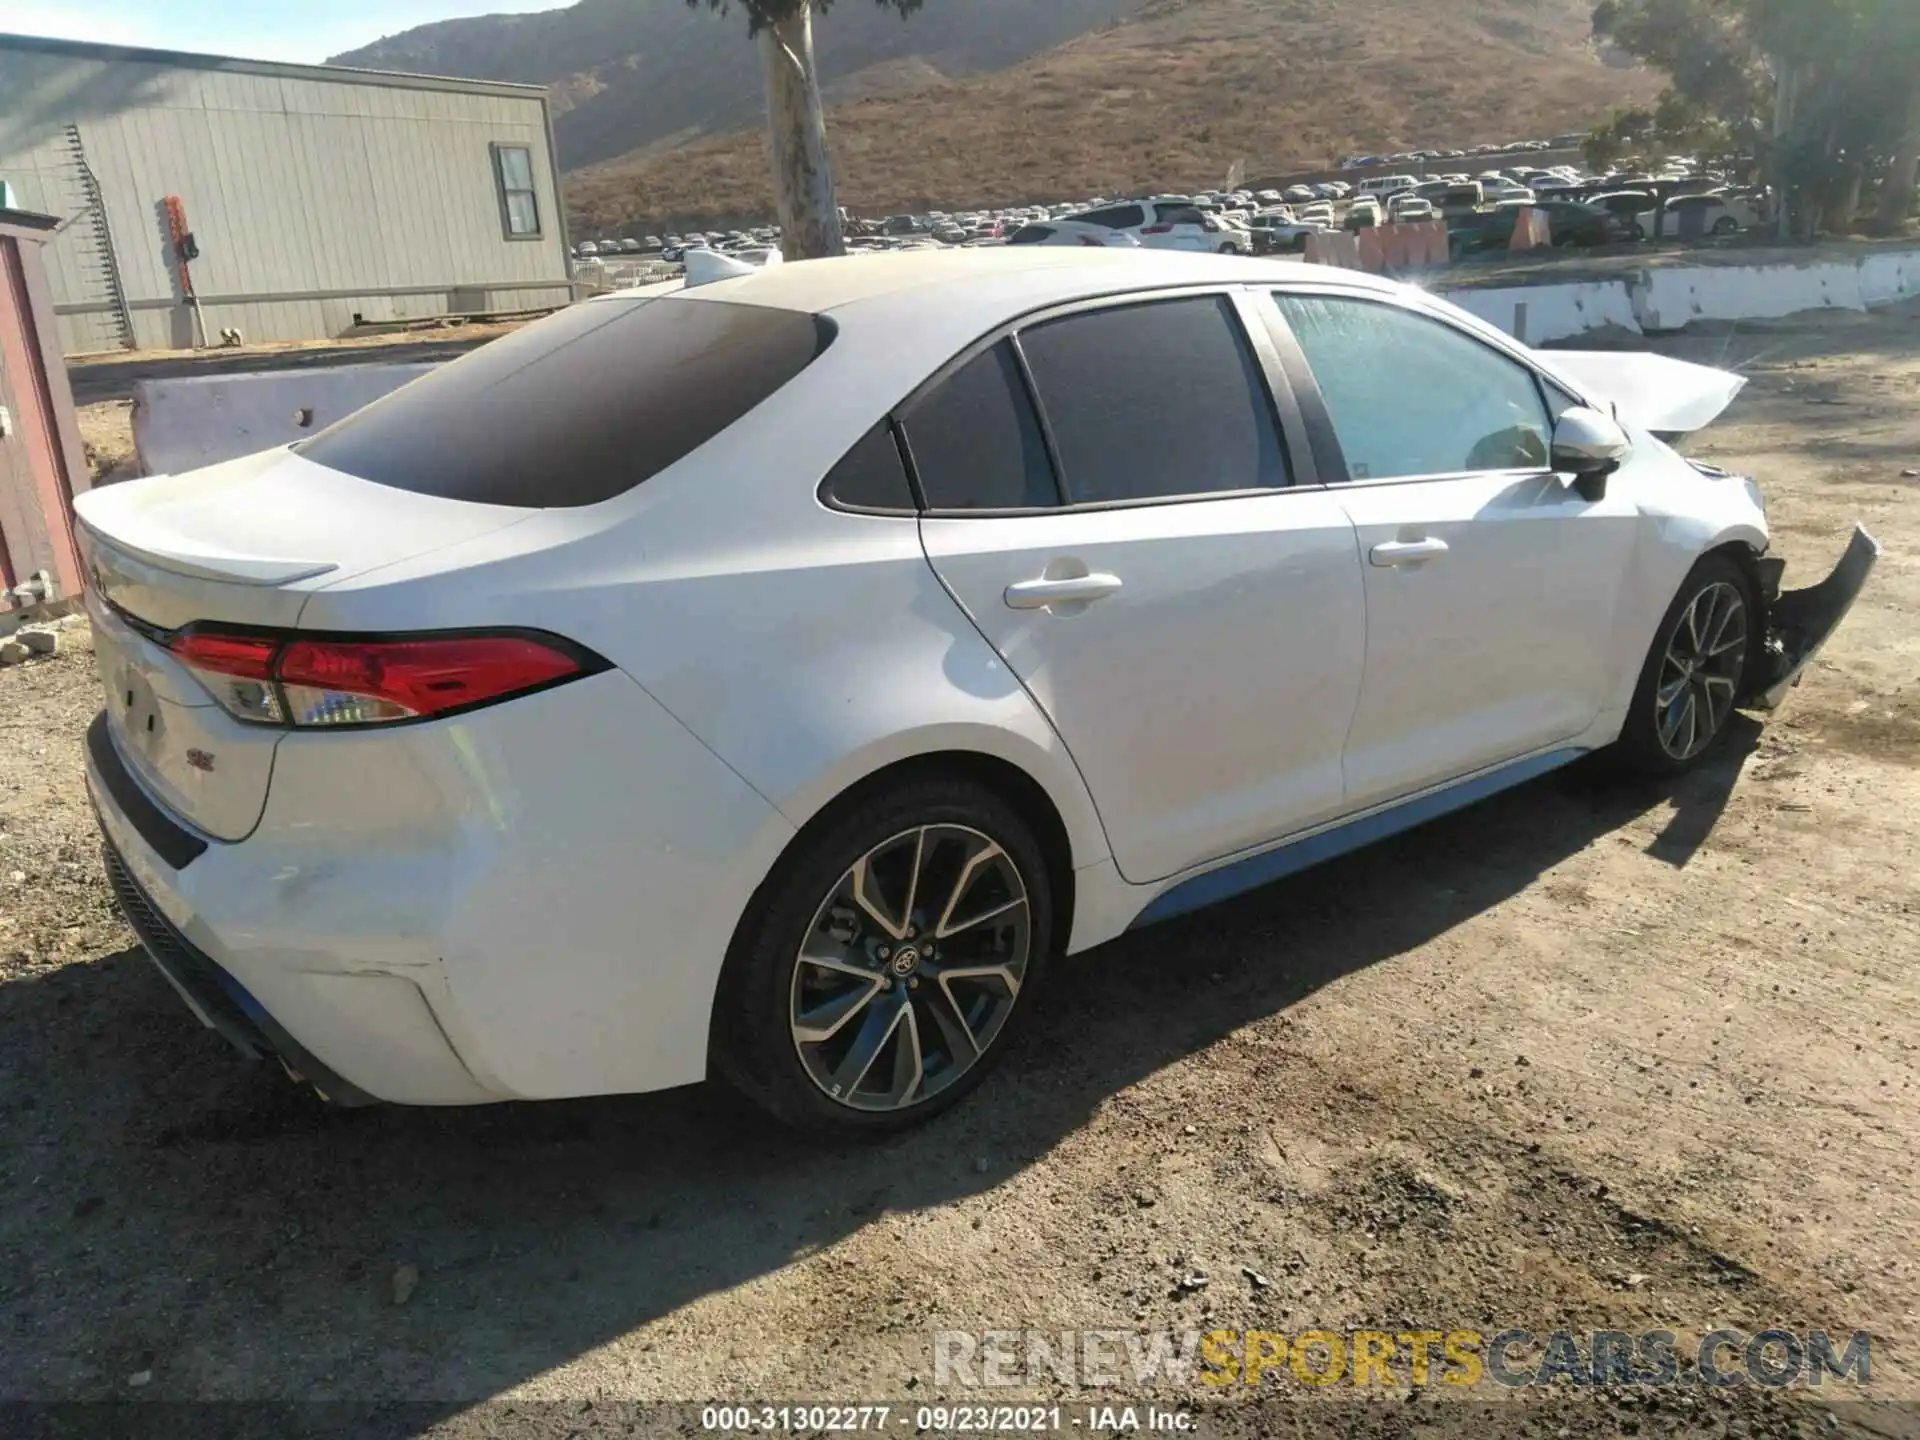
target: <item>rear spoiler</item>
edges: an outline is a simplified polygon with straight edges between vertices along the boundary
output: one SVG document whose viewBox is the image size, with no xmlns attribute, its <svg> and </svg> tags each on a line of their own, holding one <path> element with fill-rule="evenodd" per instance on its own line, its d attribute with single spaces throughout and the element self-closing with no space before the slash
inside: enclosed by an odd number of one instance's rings
<svg viewBox="0 0 1920 1440">
<path fill-rule="evenodd" d="M 1726 410 L 1747 384 L 1744 376 L 1651 353 L 1567 351 L 1543 352 L 1542 359 L 1595 396 L 1611 401 L 1621 422 L 1668 438 L 1686 435 L 1707 427 Z"/>
<path fill-rule="evenodd" d="M 338 568 L 335 562 L 243 554 L 178 535 L 140 501 L 151 493 L 148 480 L 92 489 L 74 497 L 74 515 L 89 534 L 126 554 L 162 570 L 192 578 L 245 585 L 278 586 L 328 573 Z"/>
</svg>

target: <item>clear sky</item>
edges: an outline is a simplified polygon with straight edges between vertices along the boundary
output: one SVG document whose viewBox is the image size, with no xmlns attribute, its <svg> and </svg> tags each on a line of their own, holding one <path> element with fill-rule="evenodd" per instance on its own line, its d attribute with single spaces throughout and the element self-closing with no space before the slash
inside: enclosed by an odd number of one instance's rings
<svg viewBox="0 0 1920 1440">
<path fill-rule="evenodd" d="M 262 59 L 311 63 L 423 23 L 460 16 L 559 9 L 567 0 L 0 0 L 0 33 L 19 33 Z"/>
</svg>

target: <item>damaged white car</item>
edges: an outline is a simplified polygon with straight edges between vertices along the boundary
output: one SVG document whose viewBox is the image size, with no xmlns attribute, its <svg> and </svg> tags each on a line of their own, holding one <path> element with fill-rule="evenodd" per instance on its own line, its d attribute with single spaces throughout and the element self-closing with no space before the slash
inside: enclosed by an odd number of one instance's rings
<svg viewBox="0 0 1920 1440">
<path fill-rule="evenodd" d="M 494 342 L 292 447 L 80 497 L 106 709 L 89 734 L 89 777 L 118 894 L 151 955 L 203 1022 L 339 1100 L 449 1104 L 651 1090 L 721 1075 L 787 1121 L 842 1132 L 892 1128 L 934 1114 L 978 1083 L 1033 1005 L 1052 959 L 1291 872 L 1606 748 L 1655 772 L 1698 764 L 1741 704 L 1775 704 L 1859 593 L 1877 552 L 1862 533 L 1826 582 L 1784 595 L 1756 485 L 1684 459 L 1659 438 L 1706 425 L 1735 394 L 1736 377 L 1643 356 L 1535 353 L 1429 294 L 1347 272 L 1171 253 L 1020 247 L 790 264 L 664 296 L 597 298 Z"/>
</svg>

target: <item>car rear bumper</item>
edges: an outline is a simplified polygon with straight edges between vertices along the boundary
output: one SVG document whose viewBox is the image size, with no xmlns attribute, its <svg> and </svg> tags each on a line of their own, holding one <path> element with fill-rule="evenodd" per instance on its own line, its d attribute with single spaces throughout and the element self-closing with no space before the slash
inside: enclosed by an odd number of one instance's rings
<svg viewBox="0 0 1920 1440">
<path fill-rule="evenodd" d="M 120 908 L 146 953 L 198 1019 L 250 1059 L 272 1059 L 332 1102 L 353 1105 L 382 1100 L 419 1104 L 466 1104 L 504 1098 L 480 1082 L 454 1050 L 419 986 L 400 976 L 372 972 L 348 951 L 326 949 L 299 933 L 265 937 L 243 917 L 262 880 L 247 864 L 241 846 L 203 840 L 167 817 L 126 768 L 103 725 L 96 724 L 87 747 L 87 781 L 102 835 L 106 873 Z M 181 836 L 200 844 L 182 862 Z"/>
<path fill-rule="evenodd" d="M 243 842 L 202 837 L 162 806 L 121 761 L 111 732 L 87 746 L 88 785 L 111 856 L 108 872 L 143 946 L 203 1021 L 250 1054 L 274 1056 L 332 1098 L 446 1105 L 652 1090 L 704 1079 L 711 1007 L 721 965 L 743 907 L 793 833 L 790 823 L 621 672 L 613 671 L 441 722 L 340 735 L 290 733 L 280 747 L 259 827 Z"/>
<path fill-rule="evenodd" d="M 186 939 L 144 893 L 110 839 L 103 839 L 103 857 L 107 876 L 121 910 L 150 959 L 203 1024 L 219 1033 L 249 1059 L 277 1059 L 295 1080 L 310 1083 L 323 1098 L 344 1105 L 370 1104 L 376 1099 L 338 1075 L 304 1048 L 240 983 Z"/>
</svg>

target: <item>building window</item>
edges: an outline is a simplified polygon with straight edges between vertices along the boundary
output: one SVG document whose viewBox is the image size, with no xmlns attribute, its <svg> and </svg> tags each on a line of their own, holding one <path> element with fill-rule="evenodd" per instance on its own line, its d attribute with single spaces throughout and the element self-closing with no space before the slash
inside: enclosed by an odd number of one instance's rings
<svg viewBox="0 0 1920 1440">
<path fill-rule="evenodd" d="M 496 180 L 500 197 L 504 234 L 509 239 L 530 239 L 542 236 L 530 147 L 495 143 L 492 147 Z"/>
</svg>

